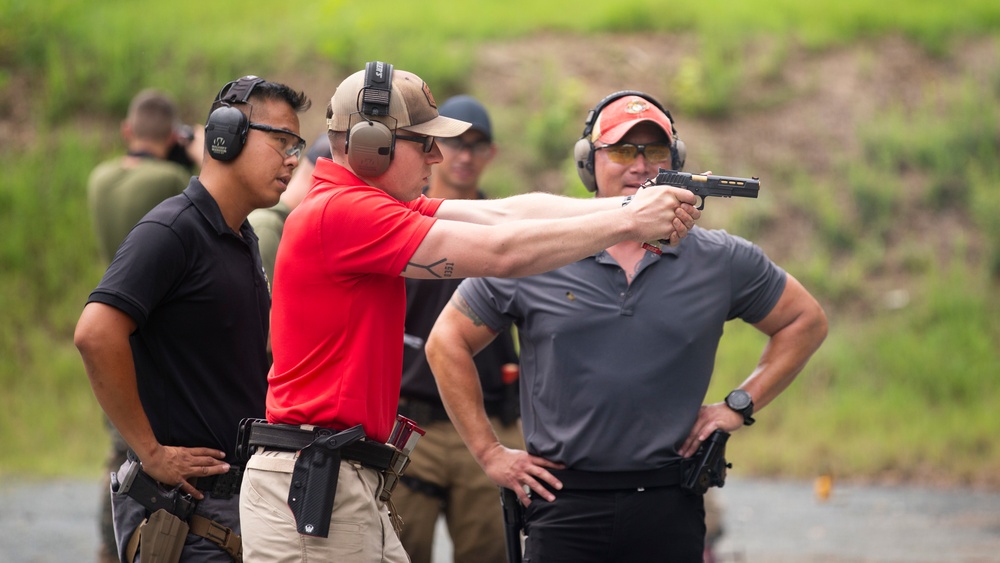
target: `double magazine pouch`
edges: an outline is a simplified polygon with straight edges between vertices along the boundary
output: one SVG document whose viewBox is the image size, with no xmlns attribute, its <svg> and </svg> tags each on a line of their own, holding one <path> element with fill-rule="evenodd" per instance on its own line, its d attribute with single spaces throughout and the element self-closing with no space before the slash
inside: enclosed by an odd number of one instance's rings
<svg viewBox="0 0 1000 563">
<path fill-rule="evenodd" d="M 362 425 L 357 426 L 334 434 L 319 436 L 310 444 L 304 447 L 295 463 L 288 498 L 288 503 L 296 522 L 298 533 L 318 537 L 328 538 L 330 522 L 336 491 L 342 457 L 341 449 L 365 437 Z"/>
</svg>

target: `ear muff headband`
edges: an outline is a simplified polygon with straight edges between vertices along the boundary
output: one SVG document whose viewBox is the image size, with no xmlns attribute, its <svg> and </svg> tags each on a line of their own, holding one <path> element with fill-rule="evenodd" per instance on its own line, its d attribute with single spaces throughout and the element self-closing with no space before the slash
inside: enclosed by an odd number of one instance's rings
<svg viewBox="0 0 1000 563">
<path fill-rule="evenodd" d="M 671 169 L 678 171 L 682 170 L 686 159 L 686 148 L 683 142 L 678 136 L 676 127 L 670 112 L 657 101 L 649 95 L 639 91 L 629 90 L 624 90 L 610 94 L 598 103 L 593 109 L 588 112 L 581 137 L 574 146 L 574 159 L 576 163 L 576 168 L 581 181 L 589 191 L 596 192 L 597 188 L 594 166 L 594 147 L 590 138 L 597 118 L 606 106 L 618 99 L 628 96 L 638 96 L 652 104 L 666 115 L 671 124 L 672 133 L 671 146 Z"/>
<path fill-rule="evenodd" d="M 248 100 L 254 88 L 265 80 L 249 75 L 228 83 L 221 89 L 214 102 L 205 127 L 205 142 L 208 153 L 213 159 L 221 161 L 231 161 L 239 155 L 245 145 L 250 123 L 249 117 L 233 105 L 238 104 L 248 104 Z"/>
<path fill-rule="evenodd" d="M 359 94 L 359 111 L 356 113 L 362 120 L 349 128 L 346 144 L 348 162 L 354 172 L 362 176 L 370 177 L 382 175 L 388 168 L 394 155 L 395 131 L 383 123 L 368 118 L 375 117 L 392 119 L 389 113 L 393 65 L 379 61 L 366 62 L 365 81 L 364 87 Z"/>
</svg>

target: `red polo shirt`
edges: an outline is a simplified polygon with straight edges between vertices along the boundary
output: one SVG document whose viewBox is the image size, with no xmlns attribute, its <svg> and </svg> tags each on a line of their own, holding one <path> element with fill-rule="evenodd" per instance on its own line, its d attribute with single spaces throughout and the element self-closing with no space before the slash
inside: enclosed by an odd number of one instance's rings
<svg viewBox="0 0 1000 563">
<path fill-rule="evenodd" d="M 362 423 L 368 436 L 383 443 L 388 438 L 397 410 L 401 375 L 405 306 L 405 283 L 400 274 L 435 221 L 433 216 L 443 200 L 421 197 L 409 203 L 400 202 L 379 189 L 367 185 L 348 170 L 325 158 L 318 159 L 310 192 L 286 220 L 277 256 L 272 291 L 271 334 L 274 364 L 268 378 L 267 418 L 272 423 L 305 424 L 343 429 Z"/>
</svg>

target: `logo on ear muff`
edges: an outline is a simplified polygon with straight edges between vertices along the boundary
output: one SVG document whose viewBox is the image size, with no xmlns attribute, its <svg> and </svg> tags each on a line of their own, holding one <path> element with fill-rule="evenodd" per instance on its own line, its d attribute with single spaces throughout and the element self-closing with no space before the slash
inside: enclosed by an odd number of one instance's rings
<svg viewBox="0 0 1000 563">
<path fill-rule="evenodd" d="M 596 192 L 597 185 L 594 167 L 594 146 L 590 138 L 597 118 L 606 106 L 617 100 L 626 96 L 638 96 L 648 101 L 665 114 L 670 122 L 672 131 L 671 148 L 671 169 L 678 171 L 682 170 L 686 159 L 686 148 L 682 140 L 678 136 L 672 115 L 661 104 L 649 95 L 638 91 L 626 90 L 613 93 L 603 99 L 592 109 L 588 112 L 581 137 L 574 146 L 573 155 L 577 172 L 584 186 L 591 192 Z"/>
<path fill-rule="evenodd" d="M 249 104 L 247 100 L 254 88 L 265 80 L 249 75 L 228 83 L 221 89 L 214 102 L 205 127 L 205 144 L 209 156 L 215 160 L 227 162 L 237 158 L 245 145 L 251 118 L 233 105 L 238 104 Z"/>
<path fill-rule="evenodd" d="M 370 118 L 394 119 L 389 114 L 393 65 L 379 61 L 366 62 L 365 85 L 359 94 L 360 110 L 355 113 L 361 120 L 349 128 L 346 147 L 348 162 L 354 172 L 361 176 L 370 177 L 383 175 L 390 165 L 394 155 L 395 128 L 390 129 L 386 124 Z"/>
</svg>

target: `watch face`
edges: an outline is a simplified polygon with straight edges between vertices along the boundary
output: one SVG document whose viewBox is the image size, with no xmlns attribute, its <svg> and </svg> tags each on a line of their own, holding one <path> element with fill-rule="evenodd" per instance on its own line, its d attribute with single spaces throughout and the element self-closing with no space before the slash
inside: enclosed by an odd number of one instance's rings
<svg viewBox="0 0 1000 563">
<path fill-rule="evenodd" d="M 745 391 L 737 389 L 731 392 L 726 399 L 726 403 L 734 410 L 739 411 L 746 408 L 750 404 L 751 400 L 750 395 Z"/>
</svg>

